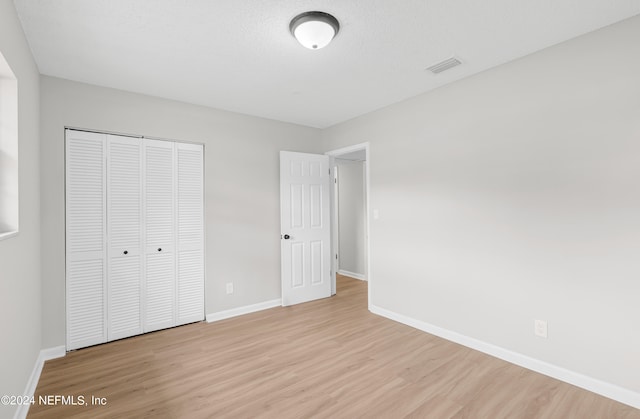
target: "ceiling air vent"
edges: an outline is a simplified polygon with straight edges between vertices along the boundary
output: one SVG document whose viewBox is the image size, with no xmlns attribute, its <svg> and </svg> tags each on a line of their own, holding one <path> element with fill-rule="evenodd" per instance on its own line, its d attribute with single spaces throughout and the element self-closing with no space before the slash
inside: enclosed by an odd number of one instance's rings
<svg viewBox="0 0 640 419">
<path fill-rule="evenodd" d="M 432 72 L 434 74 L 438 74 L 442 72 L 450 69 L 463 63 L 461 60 L 455 57 L 450 58 L 445 60 L 437 63 L 427 68 L 427 70 Z"/>
</svg>

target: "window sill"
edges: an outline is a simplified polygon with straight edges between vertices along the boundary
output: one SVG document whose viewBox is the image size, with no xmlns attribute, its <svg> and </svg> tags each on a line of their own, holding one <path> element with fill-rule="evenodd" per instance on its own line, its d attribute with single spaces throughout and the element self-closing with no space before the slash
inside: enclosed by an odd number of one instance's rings
<svg viewBox="0 0 640 419">
<path fill-rule="evenodd" d="M 0 241 L 11 238 L 12 237 L 17 236 L 19 232 L 17 231 L 10 231 L 6 232 L 0 233 Z"/>
</svg>

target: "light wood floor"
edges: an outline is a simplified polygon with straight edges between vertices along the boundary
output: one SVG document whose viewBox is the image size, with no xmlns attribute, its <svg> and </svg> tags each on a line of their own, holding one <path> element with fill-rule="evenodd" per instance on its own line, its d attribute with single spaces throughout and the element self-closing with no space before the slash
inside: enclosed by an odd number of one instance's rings
<svg viewBox="0 0 640 419">
<path fill-rule="evenodd" d="M 589 418 L 640 418 L 640 411 L 370 313 L 367 309 L 367 283 L 341 276 L 338 281 L 338 295 L 332 298 L 285 308 L 276 308 L 211 324 L 199 323 L 153 333 L 76 351 L 45 364 L 35 395 L 83 395 L 89 404 L 92 396 L 107 398 L 107 406 L 31 406 L 29 418 L 140 418 L 359 418 Z"/>
</svg>

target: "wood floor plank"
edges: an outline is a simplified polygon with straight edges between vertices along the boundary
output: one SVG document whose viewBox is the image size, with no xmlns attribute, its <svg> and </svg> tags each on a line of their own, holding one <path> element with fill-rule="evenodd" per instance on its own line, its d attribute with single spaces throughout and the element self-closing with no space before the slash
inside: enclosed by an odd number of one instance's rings
<svg viewBox="0 0 640 419">
<path fill-rule="evenodd" d="M 367 309 L 367 283 L 339 276 L 337 296 L 291 307 L 275 308 L 210 324 L 198 323 L 121 340 L 68 353 L 66 357 L 46 362 L 36 392 L 36 400 L 42 395 L 83 396 L 90 404 L 91 396 L 106 398 L 106 406 L 33 405 L 28 418 L 405 418 L 539 418 L 640 419 L 640 411 L 586 391 L 370 313 Z"/>
</svg>

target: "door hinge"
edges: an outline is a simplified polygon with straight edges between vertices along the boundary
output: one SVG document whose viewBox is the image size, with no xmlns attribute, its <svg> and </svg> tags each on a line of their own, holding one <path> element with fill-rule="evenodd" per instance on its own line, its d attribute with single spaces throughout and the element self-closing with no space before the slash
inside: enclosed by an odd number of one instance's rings
<svg viewBox="0 0 640 419">
<path fill-rule="evenodd" d="M 338 259 L 338 255 L 336 253 L 336 261 Z"/>
</svg>

